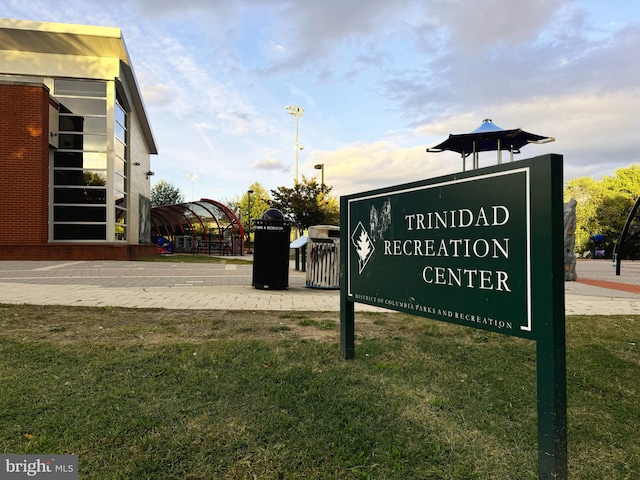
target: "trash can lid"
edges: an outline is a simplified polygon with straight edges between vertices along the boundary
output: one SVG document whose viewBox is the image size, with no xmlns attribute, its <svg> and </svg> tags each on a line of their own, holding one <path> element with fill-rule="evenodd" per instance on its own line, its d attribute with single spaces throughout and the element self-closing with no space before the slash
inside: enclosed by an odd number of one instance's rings
<svg viewBox="0 0 640 480">
<path fill-rule="evenodd" d="M 263 217 L 262 215 L 262 220 L 285 220 L 285 218 L 281 211 L 277 209 L 273 208 L 271 208 L 264 212 Z"/>
</svg>

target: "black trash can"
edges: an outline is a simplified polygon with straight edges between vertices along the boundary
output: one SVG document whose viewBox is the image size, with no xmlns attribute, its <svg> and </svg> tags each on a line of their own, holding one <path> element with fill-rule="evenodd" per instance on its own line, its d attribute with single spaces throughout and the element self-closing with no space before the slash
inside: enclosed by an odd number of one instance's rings
<svg viewBox="0 0 640 480">
<path fill-rule="evenodd" d="M 290 235 L 292 222 L 285 219 L 283 214 L 278 209 L 269 209 L 263 214 L 262 219 L 253 220 L 254 242 L 254 254 L 252 284 L 255 288 L 281 290 L 288 288 Z"/>
</svg>

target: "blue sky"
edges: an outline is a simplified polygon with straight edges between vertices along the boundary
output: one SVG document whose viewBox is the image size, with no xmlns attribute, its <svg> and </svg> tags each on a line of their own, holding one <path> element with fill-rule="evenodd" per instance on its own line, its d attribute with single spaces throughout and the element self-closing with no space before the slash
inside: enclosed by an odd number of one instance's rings
<svg viewBox="0 0 640 480">
<path fill-rule="evenodd" d="M 224 201 L 243 194 L 253 182 L 259 182 L 268 190 L 292 185 L 295 174 L 295 118 L 287 114 L 286 105 L 300 105 L 305 111 L 299 122 L 299 175 L 320 176 L 314 165 L 324 163 L 326 182 L 340 195 L 462 171 L 458 154 L 425 152 L 452 133 L 472 132 L 487 117 L 505 129 L 518 128 L 557 139 L 551 144 L 525 146 L 517 159 L 554 152 L 565 156 L 565 179 L 581 176 L 601 177 L 640 160 L 640 3 L 627 0 L 596 1 L 592 0 L 289 0 L 100 0 L 5 0 L 0 7 L 0 17 L 19 19 L 120 27 L 133 63 L 160 152 L 152 158 L 153 182 L 163 179 L 179 187 L 187 198 L 209 198 Z M 495 154 L 480 154 L 480 166 L 495 164 Z"/>
</svg>

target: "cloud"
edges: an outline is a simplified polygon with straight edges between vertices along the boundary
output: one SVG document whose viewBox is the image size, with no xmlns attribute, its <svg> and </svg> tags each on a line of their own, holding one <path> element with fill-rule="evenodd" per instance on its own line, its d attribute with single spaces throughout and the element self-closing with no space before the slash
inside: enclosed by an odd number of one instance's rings
<svg viewBox="0 0 640 480">
<path fill-rule="evenodd" d="M 201 122 L 194 124 L 195 129 L 200 131 L 205 130 L 216 130 L 216 126 L 210 123 Z"/>
<path fill-rule="evenodd" d="M 511 0 L 484 0 L 480 2 L 468 2 L 441 0 L 432 1 L 428 9 L 430 15 L 436 18 L 438 23 L 446 31 L 447 43 L 450 49 L 463 50 L 470 54 L 498 45 L 504 45 L 512 48 L 516 45 L 536 38 L 542 28 L 551 21 L 554 17 L 571 0 L 529 0 L 525 2 L 515 2 Z"/>
<path fill-rule="evenodd" d="M 271 49 L 277 52 L 281 52 L 285 50 L 285 48 L 284 46 L 274 42 L 275 41 L 271 41 L 270 44 Z"/>
<path fill-rule="evenodd" d="M 272 171 L 276 170 L 283 171 L 287 171 L 288 169 L 281 161 L 273 158 L 265 158 L 265 159 L 255 162 L 250 167 L 254 169 Z"/>
<path fill-rule="evenodd" d="M 146 105 L 157 105 L 164 106 L 170 104 L 172 100 L 169 86 L 165 84 L 157 84 L 153 85 L 145 84 L 141 84 L 140 89 Z"/>
<path fill-rule="evenodd" d="M 189 37 L 166 33 L 162 25 L 145 25 L 143 30 L 134 30 L 130 36 L 135 40 L 136 54 L 133 59 L 137 66 L 144 90 L 150 94 L 149 106 L 153 111 L 160 110 L 155 118 L 165 118 L 168 113 L 174 124 L 208 124 L 209 128 L 231 136 L 256 135 L 274 135 L 272 124 L 259 110 L 255 103 L 265 93 L 252 77 L 238 65 L 239 60 L 231 53 L 233 49 L 226 45 L 221 49 L 221 53 L 212 56 L 205 39 L 200 46 L 191 45 Z M 153 84 L 153 79 L 162 78 L 162 84 Z M 194 25 L 193 35 L 200 31 L 198 26 Z M 208 40 L 216 43 L 218 39 Z M 191 25 L 186 19 L 184 24 Z"/>
<path fill-rule="evenodd" d="M 314 152 L 315 159 L 313 163 L 325 163 L 325 177 L 327 184 L 334 186 L 333 194 L 341 195 L 430 178 L 461 170 L 459 161 L 446 161 L 441 157 L 427 154 L 424 146 L 401 148 L 388 142 L 381 141 L 365 144 L 354 144 L 334 151 Z M 312 163 L 306 163 L 304 167 L 310 167 Z"/>
</svg>

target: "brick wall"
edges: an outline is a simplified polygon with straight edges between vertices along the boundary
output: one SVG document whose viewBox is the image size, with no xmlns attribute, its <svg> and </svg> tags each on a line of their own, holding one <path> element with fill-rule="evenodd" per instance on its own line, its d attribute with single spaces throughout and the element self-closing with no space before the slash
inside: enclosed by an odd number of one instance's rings
<svg viewBox="0 0 640 480">
<path fill-rule="evenodd" d="M 45 86 L 10 84 L 0 84 L 0 183 L 0 245 L 15 244 L 48 244 L 48 224 L 49 128 L 49 93 Z"/>
</svg>

